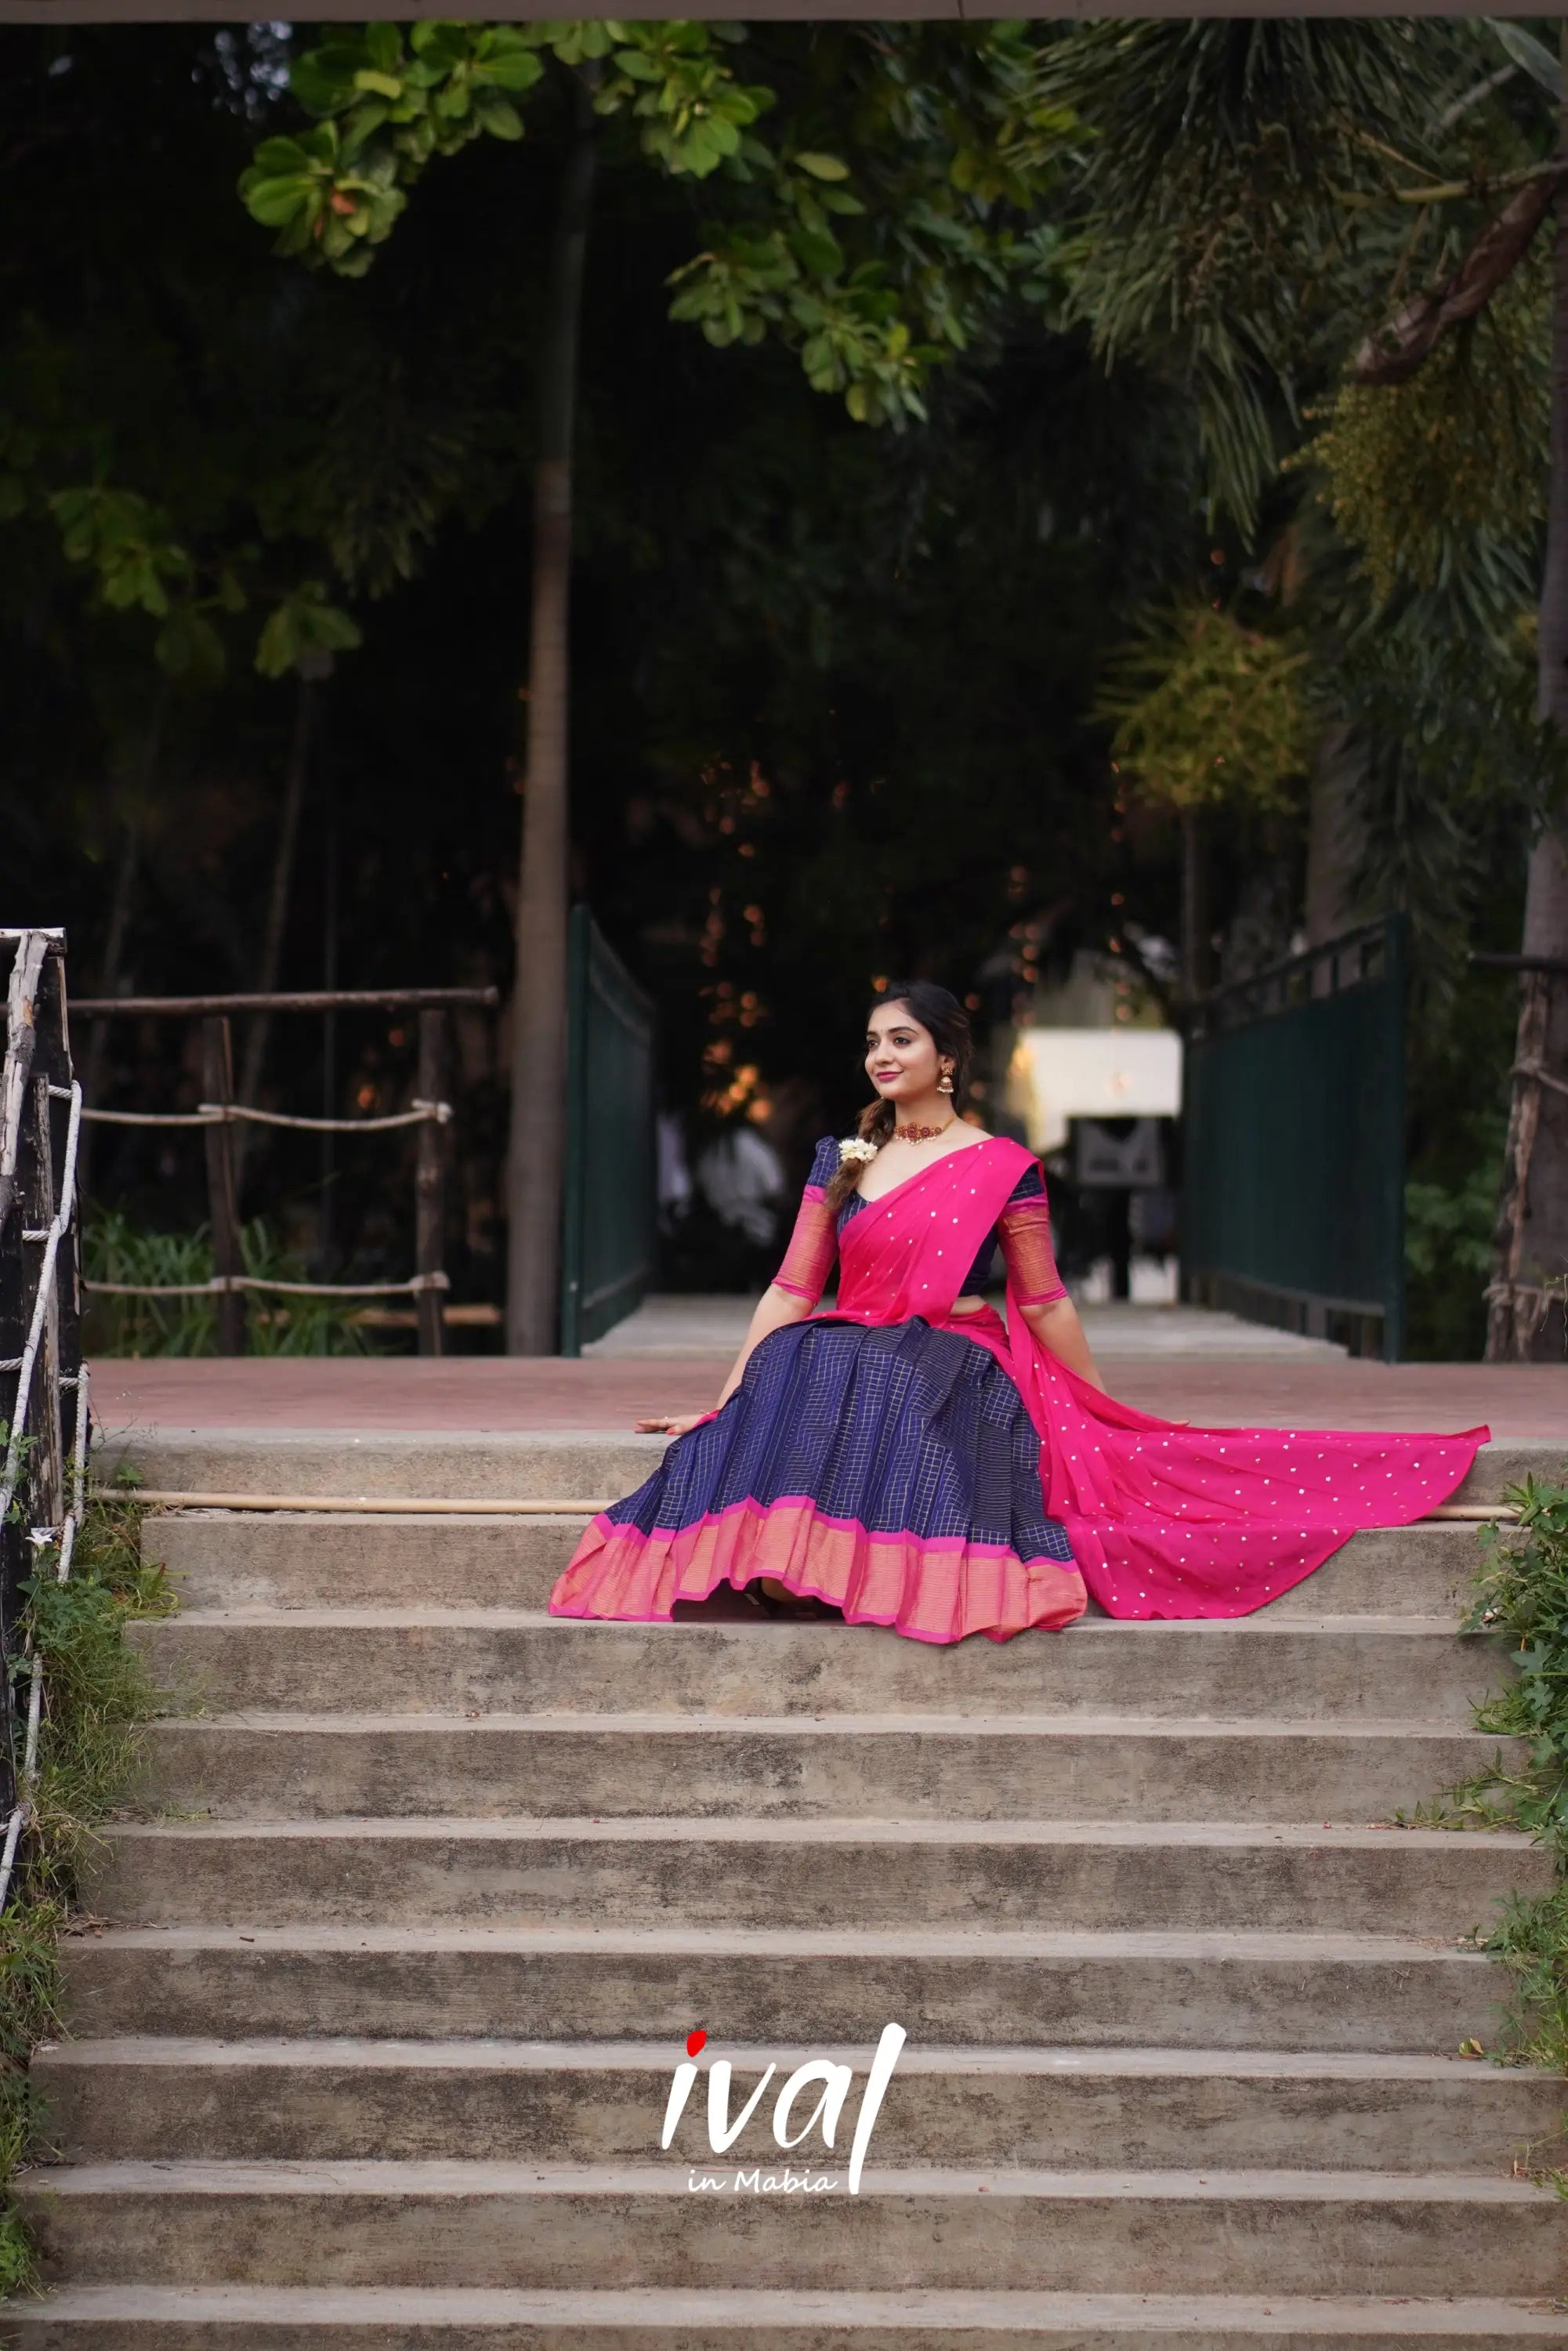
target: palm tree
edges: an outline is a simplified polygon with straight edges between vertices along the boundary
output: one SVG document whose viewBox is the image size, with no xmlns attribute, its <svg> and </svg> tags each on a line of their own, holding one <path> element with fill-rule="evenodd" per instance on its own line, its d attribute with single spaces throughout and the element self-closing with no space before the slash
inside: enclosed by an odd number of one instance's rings
<svg viewBox="0 0 1568 2351">
<path fill-rule="evenodd" d="M 1568 124 L 1562 120 L 1563 71 L 1536 40 L 1513 26 L 1386 20 L 1213 20 L 1099 24 L 1072 31 L 1042 54 L 1041 93 L 1075 110 L 1099 135 L 1084 160 L 1083 265 L 1076 297 L 1107 360 L 1125 351 L 1176 375 L 1192 394 L 1215 498 L 1251 534 L 1283 440 L 1294 439 L 1301 380 L 1329 376 L 1348 350 L 1350 381 L 1367 386 L 1405 382 L 1447 337 L 1476 319 L 1515 273 L 1547 216 L 1556 219 L 1547 548 L 1538 611 L 1538 714 L 1568 747 Z M 1562 1273 L 1568 1265 L 1568 827 L 1561 817 L 1541 821 L 1531 853 L 1521 947 L 1521 1002 L 1490 1307 L 1488 1359 L 1561 1353 Z M 1521 73 L 1553 93 L 1560 110 L 1551 152 L 1521 158 L 1517 128 L 1490 107 L 1499 87 Z M 1343 825 L 1345 791 L 1324 789 L 1322 812 Z M 1457 143 L 1464 157 L 1458 175 L 1446 162 Z"/>
</svg>

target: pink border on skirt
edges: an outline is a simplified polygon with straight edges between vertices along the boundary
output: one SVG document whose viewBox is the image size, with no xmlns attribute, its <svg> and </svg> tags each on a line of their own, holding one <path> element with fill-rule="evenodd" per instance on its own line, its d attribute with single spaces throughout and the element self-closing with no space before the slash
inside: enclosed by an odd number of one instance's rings
<svg viewBox="0 0 1568 2351">
<path fill-rule="evenodd" d="M 946 1646 L 980 1631 L 999 1641 L 1030 1627 L 1058 1630 L 1082 1614 L 1088 1602 L 1077 1568 L 1051 1560 L 1024 1561 L 1008 1546 L 975 1542 L 962 1536 L 925 1539 L 908 1532 L 870 1531 L 856 1520 L 829 1517 L 807 1497 L 785 1497 L 767 1506 L 748 1498 L 678 1530 L 640 1531 L 601 1515 L 592 1521 L 551 1593 L 551 1614 L 643 1622 L 668 1621 L 677 1602 L 704 1600 L 724 1581 L 739 1589 L 759 1574 L 841 1609 L 849 1623 L 890 1625 L 907 1636 Z"/>
</svg>

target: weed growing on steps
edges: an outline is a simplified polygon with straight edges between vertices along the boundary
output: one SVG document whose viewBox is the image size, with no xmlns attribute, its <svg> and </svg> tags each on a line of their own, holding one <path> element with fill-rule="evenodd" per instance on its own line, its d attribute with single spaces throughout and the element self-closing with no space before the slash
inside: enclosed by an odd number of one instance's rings
<svg viewBox="0 0 1568 2351">
<path fill-rule="evenodd" d="M 158 1709 L 159 1698 L 139 1655 L 121 1637 L 128 1620 L 170 1613 L 174 1603 L 162 1565 L 143 1562 L 140 1548 L 141 1511 L 130 1496 L 91 1507 L 77 1541 L 70 1577 L 63 1587 L 55 1582 L 55 1554 L 41 1552 L 20 1625 L 43 1661 L 44 1699 L 33 1813 L 22 1842 L 11 1897 L 0 1917 L 0 2301 L 35 2283 L 34 2248 L 9 2191 L 16 2169 L 47 2150 L 26 2074 L 32 2050 L 59 2024 L 58 1943 L 66 1928 L 84 1852 L 128 1784 L 136 1761 L 139 1725 Z M 18 1673 L 17 1697 L 26 1708 L 26 1668 Z"/>
<path fill-rule="evenodd" d="M 1479 1947 L 1503 1959 L 1512 1977 L 1505 2058 L 1568 2071 L 1568 1486 L 1544 1487 L 1529 1479 L 1504 1495 L 1519 1510 L 1515 1522 L 1486 1531 L 1475 1602 L 1462 1630 L 1509 1641 L 1517 1672 L 1508 1687 L 1476 1710 L 1479 1729 L 1527 1742 L 1526 1761 L 1517 1771 L 1505 1771 L 1500 1761 L 1455 1792 L 1442 1813 L 1445 1819 L 1519 1826 L 1553 1850 L 1560 1883 L 1544 1897 L 1514 1896 Z"/>
</svg>

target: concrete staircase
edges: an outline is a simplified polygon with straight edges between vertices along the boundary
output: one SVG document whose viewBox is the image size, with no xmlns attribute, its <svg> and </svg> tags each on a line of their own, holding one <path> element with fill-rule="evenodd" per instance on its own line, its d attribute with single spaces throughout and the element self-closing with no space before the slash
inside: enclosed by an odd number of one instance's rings
<svg viewBox="0 0 1568 2351">
<path fill-rule="evenodd" d="M 1458 2054 L 1493 2032 L 1500 1978 L 1466 1939 L 1509 1887 L 1544 1888 L 1547 1861 L 1521 1838 L 1398 1830 L 1388 1820 L 1478 1766 L 1469 1707 L 1500 1663 L 1453 1633 L 1476 1531 L 1447 1524 L 1362 1537 L 1265 1614 L 1227 1625 L 1114 1625 L 939 1651 L 877 1631 L 731 1614 L 661 1628 L 553 1623 L 544 1604 L 580 1521 L 213 1512 L 148 1522 L 183 1591 L 181 1616 L 141 1633 L 162 1677 L 193 1695 L 151 1738 L 151 1807 L 102 1848 L 67 1962 L 72 2038 L 37 2060 L 62 2161 L 28 2183 L 53 2283 L 44 2302 L 0 2320 L 17 2351 L 1364 2351 L 1391 2343 L 1493 2351 L 1567 2339 L 1568 2205 L 1515 2168 L 1527 2150 L 1560 2161 L 1568 2084 Z M 654 1440 L 167 1439 L 135 1449 L 149 1484 L 186 1489 L 486 1498 L 619 1493 L 645 1476 Z M 735 2064 L 737 2110 L 765 2067 L 831 2053 L 863 2068 L 889 2020 L 908 2029 L 859 2193 L 690 2193 L 687 2167 L 733 2182 L 737 2163 L 779 2173 L 768 2098 L 727 2157 L 709 2151 L 700 2085 L 668 2157 L 657 2146 L 672 2073 L 693 2026 Z M 1518 1447 L 1484 1455 L 1466 1499 L 1568 1458 Z M 815 2140 L 788 2160 L 843 2182 L 839 2170 Z"/>
</svg>

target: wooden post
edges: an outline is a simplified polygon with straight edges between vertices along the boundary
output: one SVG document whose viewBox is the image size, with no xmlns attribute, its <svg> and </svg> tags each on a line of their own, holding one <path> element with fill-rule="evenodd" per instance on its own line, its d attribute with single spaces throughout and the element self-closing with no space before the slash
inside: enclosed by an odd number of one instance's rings
<svg viewBox="0 0 1568 2351">
<path fill-rule="evenodd" d="M 205 1153 L 214 1273 L 223 1278 L 243 1273 L 235 1181 L 231 1124 L 225 1121 L 205 1129 Z M 203 1098 L 205 1102 L 226 1107 L 233 1102 L 233 1074 L 230 1023 L 226 1016 L 209 1016 L 203 1020 Z M 217 1351 L 220 1355 L 241 1355 L 246 1350 L 246 1298 L 242 1290 L 220 1293 L 217 1300 Z"/>
<path fill-rule="evenodd" d="M 63 1517 L 66 1483 L 59 1379 L 61 1374 L 58 1261 L 46 1306 L 41 1345 L 33 1377 L 34 1405 L 26 1427 L 33 1445 L 24 1480 L 31 1522 L 56 1527 Z M 45 1038 L 46 1069 L 33 1078 L 34 1124 L 37 1139 L 30 1201 L 33 1229 L 43 1235 L 52 1227 L 57 1203 L 54 1151 L 55 1119 L 49 1092 L 47 1041 Z M 41 1279 L 43 1244 L 33 1243 L 37 1278 Z M 26 1401 L 18 1390 L 17 1408 L 20 1412 Z"/>
<path fill-rule="evenodd" d="M 444 1234 L 444 1180 L 445 1138 L 442 1125 L 429 1118 L 419 1127 L 416 1168 L 416 1273 L 424 1277 L 443 1270 Z M 445 1014 L 438 1009 L 424 1009 L 419 1014 L 418 1097 L 432 1103 L 442 1100 L 445 1065 Z M 444 1348 L 444 1291 L 428 1288 L 417 1293 L 419 1354 L 439 1357 Z"/>
</svg>

